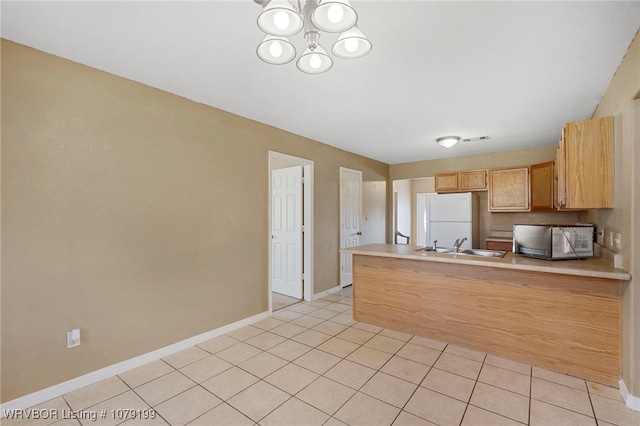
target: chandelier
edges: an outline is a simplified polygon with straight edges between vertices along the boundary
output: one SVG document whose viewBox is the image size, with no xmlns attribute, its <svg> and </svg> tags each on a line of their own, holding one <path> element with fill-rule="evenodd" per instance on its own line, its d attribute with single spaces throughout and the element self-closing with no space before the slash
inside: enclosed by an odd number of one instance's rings
<svg viewBox="0 0 640 426">
<path fill-rule="evenodd" d="M 267 34 L 265 38 L 259 45 L 257 49 L 257 54 L 259 58 L 268 63 L 277 65 L 289 63 L 295 58 L 297 53 L 295 47 L 287 38 L 303 31 L 307 47 L 296 62 L 298 68 L 303 72 L 311 74 L 319 74 L 327 71 L 333 66 L 333 60 L 319 43 L 320 31 L 340 34 L 330 50 L 335 57 L 347 59 L 361 57 L 370 52 L 372 46 L 362 31 L 357 28 L 357 14 L 348 0 L 306 0 L 302 7 L 301 0 L 297 0 L 297 6 L 293 6 L 288 0 L 253 0 L 264 7 L 257 21 L 258 27 Z"/>
</svg>

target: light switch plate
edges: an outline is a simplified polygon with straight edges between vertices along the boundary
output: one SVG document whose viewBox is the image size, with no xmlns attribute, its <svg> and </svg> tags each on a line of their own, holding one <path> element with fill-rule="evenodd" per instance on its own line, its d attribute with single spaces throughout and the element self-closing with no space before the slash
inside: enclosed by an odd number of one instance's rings
<svg viewBox="0 0 640 426">
<path fill-rule="evenodd" d="M 80 345 L 81 342 L 80 329 L 74 329 L 68 332 L 67 333 L 67 348 L 72 348 Z"/>
</svg>

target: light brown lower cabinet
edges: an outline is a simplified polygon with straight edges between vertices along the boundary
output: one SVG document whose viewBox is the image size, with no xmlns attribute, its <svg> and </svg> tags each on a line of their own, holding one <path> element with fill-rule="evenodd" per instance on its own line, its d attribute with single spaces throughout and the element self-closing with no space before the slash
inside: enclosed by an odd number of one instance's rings
<svg viewBox="0 0 640 426">
<path fill-rule="evenodd" d="M 486 248 L 489 250 L 495 250 L 506 251 L 511 252 L 513 248 L 513 244 L 512 242 L 502 241 L 497 241 L 487 240 L 486 243 Z"/>
<path fill-rule="evenodd" d="M 610 279 L 488 267 L 446 263 L 372 256 L 353 255 L 354 277 L 353 310 L 356 320 L 469 348 L 531 365 L 549 369 L 604 384 L 617 386 L 621 371 L 621 303 L 622 281 Z"/>
</svg>

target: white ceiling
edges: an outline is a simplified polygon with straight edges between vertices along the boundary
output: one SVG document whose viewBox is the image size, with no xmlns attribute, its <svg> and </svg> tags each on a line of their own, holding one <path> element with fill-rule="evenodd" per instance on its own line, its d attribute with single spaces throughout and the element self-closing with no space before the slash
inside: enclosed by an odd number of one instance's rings
<svg viewBox="0 0 640 426">
<path fill-rule="evenodd" d="M 563 123 L 589 118 L 606 90 L 631 41 L 640 26 L 640 1 L 566 2 L 351 1 L 359 16 L 359 26 L 373 43 L 373 51 L 362 59 L 336 60 L 331 71 L 320 75 L 306 75 L 297 70 L 294 62 L 278 67 L 261 62 L 254 52 L 264 36 L 255 23 L 261 7 L 252 0 L 179 2 L 133 1 L 12 2 L 1 1 L 1 31 L 2 37 L 319 141 L 390 164 L 552 145 L 557 143 Z M 447 151 L 435 144 L 436 137 L 453 134 L 464 138 L 490 135 L 489 141 L 461 143 Z M 325 34 L 319 40 L 328 52 L 336 35 Z M 301 33 L 291 38 L 299 52 L 305 48 Z"/>
</svg>

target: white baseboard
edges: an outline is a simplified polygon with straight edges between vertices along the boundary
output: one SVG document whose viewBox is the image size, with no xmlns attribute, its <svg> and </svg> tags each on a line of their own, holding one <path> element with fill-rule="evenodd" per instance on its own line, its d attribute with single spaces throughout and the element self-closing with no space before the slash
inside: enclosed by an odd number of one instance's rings
<svg viewBox="0 0 640 426">
<path fill-rule="evenodd" d="M 187 339 L 139 356 L 101 369 L 13 400 L 0 404 L 0 414 L 13 410 L 25 409 L 36 405 L 114 376 L 198 344 L 270 317 L 268 312 L 264 312 Z"/>
<path fill-rule="evenodd" d="M 622 395 L 624 399 L 626 405 L 629 409 L 640 412 L 640 397 L 630 394 L 624 380 L 619 380 L 619 388 Z"/>
<path fill-rule="evenodd" d="M 312 300 L 320 299 L 321 298 L 330 294 L 337 293 L 341 291 L 341 287 L 339 285 L 337 286 L 332 288 L 328 290 L 318 293 L 317 293 L 312 296 Z"/>
</svg>

